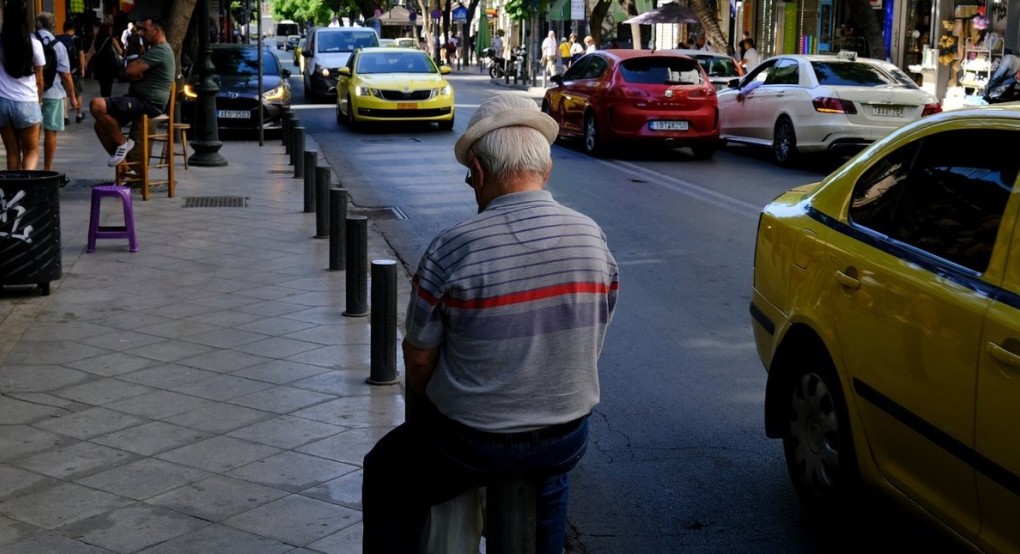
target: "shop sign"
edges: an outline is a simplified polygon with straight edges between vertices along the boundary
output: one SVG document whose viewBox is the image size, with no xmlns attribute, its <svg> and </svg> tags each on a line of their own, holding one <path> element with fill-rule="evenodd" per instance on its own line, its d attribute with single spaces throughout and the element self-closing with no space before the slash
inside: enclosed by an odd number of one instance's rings
<svg viewBox="0 0 1020 554">
<path fill-rule="evenodd" d="M 463 7 L 459 7 L 452 10 L 452 18 L 454 23 L 466 23 L 467 21 L 468 12 L 467 8 Z"/>
<path fill-rule="evenodd" d="M 584 0 L 571 0 L 571 4 L 570 17 L 571 20 L 586 20 L 585 8 L 585 4 Z"/>
</svg>

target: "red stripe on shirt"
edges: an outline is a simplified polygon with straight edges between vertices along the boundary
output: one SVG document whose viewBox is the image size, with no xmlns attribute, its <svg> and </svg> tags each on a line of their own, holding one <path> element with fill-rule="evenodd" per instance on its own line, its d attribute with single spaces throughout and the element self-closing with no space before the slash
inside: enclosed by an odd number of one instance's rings
<svg viewBox="0 0 1020 554">
<path fill-rule="evenodd" d="M 579 294 L 605 294 L 612 290 L 617 290 L 619 286 L 618 282 L 614 282 L 608 285 L 596 282 L 574 282 L 517 292 L 480 299 L 460 299 L 447 297 L 444 301 L 446 306 L 459 309 L 481 309 L 525 303 L 560 296 Z M 431 297 L 419 289 L 419 296 L 428 301 Z"/>
</svg>

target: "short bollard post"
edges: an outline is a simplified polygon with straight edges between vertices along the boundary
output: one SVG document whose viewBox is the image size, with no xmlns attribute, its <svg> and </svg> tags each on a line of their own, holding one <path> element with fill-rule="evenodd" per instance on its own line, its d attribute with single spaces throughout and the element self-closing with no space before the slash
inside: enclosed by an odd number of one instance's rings
<svg viewBox="0 0 1020 554">
<path fill-rule="evenodd" d="M 362 317 L 369 314 L 367 299 L 367 216 L 348 216 L 346 222 L 346 309 L 342 314 L 349 317 Z"/>
<path fill-rule="evenodd" d="M 370 375 L 366 381 L 373 385 L 388 385 L 398 383 L 396 361 L 396 294 L 397 262 L 393 260 L 373 260 L 371 264 L 371 317 L 370 322 L 371 344 L 371 358 Z"/>
<path fill-rule="evenodd" d="M 284 113 L 282 124 L 282 143 L 285 149 L 285 154 L 289 156 L 291 151 L 292 132 L 294 121 L 294 116 L 292 112 L 288 111 Z"/>
<path fill-rule="evenodd" d="M 294 171 L 293 178 L 299 178 L 303 176 L 303 153 L 305 149 L 305 128 L 299 126 L 294 128 L 294 142 L 292 155 L 293 161 Z"/>
<path fill-rule="evenodd" d="M 536 510 L 538 486 L 536 481 L 522 477 L 513 478 L 488 486 L 486 492 L 486 553 L 491 554 L 535 554 Z"/>
<path fill-rule="evenodd" d="M 329 267 L 330 272 L 343 270 L 345 263 L 345 254 L 344 249 L 345 237 L 344 228 L 347 216 L 348 193 L 346 189 L 332 187 L 329 191 Z"/>
<path fill-rule="evenodd" d="M 314 197 L 315 177 L 316 179 L 314 168 L 316 168 L 318 160 L 318 155 L 317 151 L 305 150 L 303 156 L 302 170 L 304 199 L 304 213 L 312 213 L 315 209 L 315 201 Z"/>
<path fill-rule="evenodd" d="M 315 238 L 321 239 L 329 237 L 329 219 L 330 215 L 329 190 L 331 186 L 331 170 L 328 166 L 316 168 L 315 187 L 315 203 L 314 210 L 316 214 L 316 229 Z"/>
</svg>

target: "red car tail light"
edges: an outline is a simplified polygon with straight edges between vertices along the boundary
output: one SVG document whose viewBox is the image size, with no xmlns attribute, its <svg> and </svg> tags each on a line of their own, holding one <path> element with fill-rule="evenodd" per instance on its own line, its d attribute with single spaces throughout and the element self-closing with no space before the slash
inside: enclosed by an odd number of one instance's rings
<svg viewBox="0 0 1020 554">
<path fill-rule="evenodd" d="M 942 109 L 940 103 L 936 102 L 934 103 L 930 103 L 925 105 L 922 113 L 922 117 L 942 112 Z"/>
<path fill-rule="evenodd" d="M 649 96 L 648 92 L 642 89 L 636 87 L 618 86 L 613 86 L 608 92 L 609 96 L 632 98 L 645 98 Z"/>
<path fill-rule="evenodd" d="M 832 113 L 855 114 L 858 112 L 853 103 L 849 101 L 844 101 L 838 98 L 828 97 L 822 97 L 811 100 L 816 111 L 823 113 Z"/>
</svg>

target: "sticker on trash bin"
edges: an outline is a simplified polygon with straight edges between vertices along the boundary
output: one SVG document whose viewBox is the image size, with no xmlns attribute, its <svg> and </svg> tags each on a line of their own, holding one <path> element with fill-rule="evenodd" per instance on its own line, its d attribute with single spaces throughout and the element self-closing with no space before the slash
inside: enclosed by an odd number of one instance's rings
<svg viewBox="0 0 1020 554">
<path fill-rule="evenodd" d="M 27 243 L 31 243 L 31 239 L 30 235 L 33 229 L 32 225 L 25 226 L 18 234 L 22 218 L 28 210 L 24 207 L 18 204 L 25 196 L 25 190 L 18 191 L 12 198 L 7 199 L 4 189 L 0 189 L 0 238 L 4 238 L 9 237 L 15 239 L 21 240 Z"/>
</svg>

